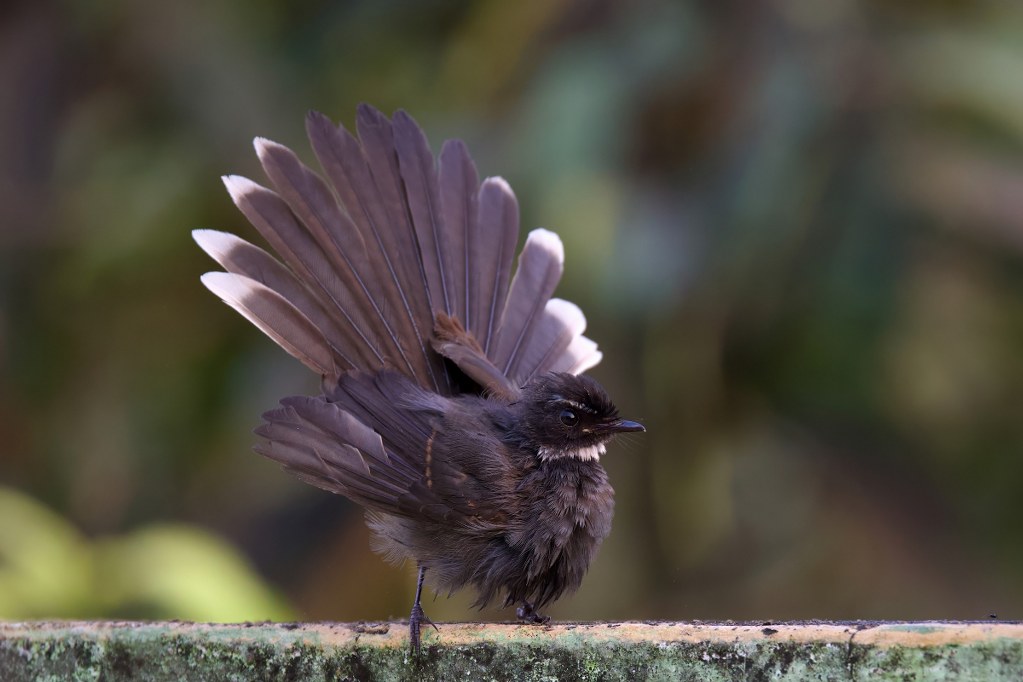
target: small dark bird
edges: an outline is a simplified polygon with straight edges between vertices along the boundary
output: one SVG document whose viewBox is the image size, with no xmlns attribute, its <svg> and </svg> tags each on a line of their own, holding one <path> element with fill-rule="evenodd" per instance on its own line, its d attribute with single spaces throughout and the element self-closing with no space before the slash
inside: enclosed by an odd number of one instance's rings
<svg viewBox="0 0 1023 682">
<path fill-rule="evenodd" d="M 409 622 L 412 649 L 419 651 L 421 624 L 430 622 L 419 605 L 424 580 L 449 593 L 470 584 L 478 591 L 477 607 L 499 598 L 526 622 L 547 622 L 538 610 L 577 587 L 611 525 L 614 492 L 599 461 L 613 435 L 645 428 L 623 418 L 599 383 L 580 374 L 602 359 L 595 343 L 582 335 L 586 320 L 577 305 L 551 297 L 563 271 L 563 247 L 556 234 L 539 228 L 529 234 L 511 276 L 519 229 L 518 204 L 508 184 L 498 177 L 481 181 L 463 142 L 448 140 L 435 161 L 422 130 L 401 110 L 390 119 L 364 104 L 357 116 L 358 138 L 317 112 L 307 116 L 307 131 L 326 180 L 305 166 L 290 149 L 261 138 L 254 145 L 274 191 L 235 175 L 223 178 L 232 199 L 281 259 L 231 234 L 208 230 L 194 231 L 196 242 L 227 271 L 203 275 L 205 285 L 323 379 L 320 397 L 291 396 L 263 416 L 258 450 L 304 481 L 365 506 L 377 551 L 393 562 L 416 561 L 419 580 Z"/>
</svg>

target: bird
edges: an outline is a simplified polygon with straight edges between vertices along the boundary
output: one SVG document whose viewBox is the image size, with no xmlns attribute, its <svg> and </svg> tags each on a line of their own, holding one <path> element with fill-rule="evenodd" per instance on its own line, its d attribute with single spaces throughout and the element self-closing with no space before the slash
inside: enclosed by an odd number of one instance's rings
<svg viewBox="0 0 1023 682">
<path fill-rule="evenodd" d="M 505 179 L 490 176 L 482 181 L 464 142 L 448 139 L 435 157 L 421 127 L 402 109 L 389 117 L 367 103 L 358 106 L 354 133 L 314 110 L 306 116 L 306 132 L 323 174 L 311 170 L 290 148 L 260 137 L 253 143 L 270 187 L 233 174 L 222 178 L 232 200 L 276 255 L 231 233 L 207 229 L 193 231 L 195 242 L 224 269 L 202 275 L 201 283 L 321 378 L 319 395 L 287 397 L 264 415 L 255 450 L 305 482 L 363 506 L 374 550 L 393 563 L 414 562 L 419 572 L 408 627 L 411 650 L 420 653 L 422 625 L 433 625 L 420 606 L 424 582 L 439 593 L 473 587 L 479 609 L 498 601 L 527 623 L 548 623 L 539 610 L 577 588 L 611 526 L 615 494 L 600 460 L 614 435 L 645 430 L 640 423 L 622 418 L 602 385 L 583 373 L 603 358 L 595 342 L 583 335 L 587 321 L 577 305 L 552 296 L 564 270 L 564 245 L 554 232 L 541 228 L 530 231 L 515 262 L 520 229 L 518 201 Z"/>
</svg>

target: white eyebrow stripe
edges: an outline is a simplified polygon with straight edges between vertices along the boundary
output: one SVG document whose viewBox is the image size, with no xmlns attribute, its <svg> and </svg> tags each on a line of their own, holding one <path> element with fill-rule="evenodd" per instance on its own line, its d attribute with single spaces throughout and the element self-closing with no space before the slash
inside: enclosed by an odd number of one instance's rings
<svg viewBox="0 0 1023 682">
<path fill-rule="evenodd" d="M 581 411 L 586 412 L 592 414 L 597 414 L 597 411 L 591 407 L 588 406 L 570 399 L 561 398 L 560 402 Z"/>
</svg>

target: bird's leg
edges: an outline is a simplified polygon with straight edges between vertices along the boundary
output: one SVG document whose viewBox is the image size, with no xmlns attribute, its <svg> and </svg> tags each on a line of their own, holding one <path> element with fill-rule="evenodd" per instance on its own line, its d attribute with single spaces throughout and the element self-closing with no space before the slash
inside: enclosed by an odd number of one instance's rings
<svg viewBox="0 0 1023 682">
<path fill-rule="evenodd" d="M 420 642 L 421 624 L 424 622 L 434 627 L 435 630 L 439 630 L 435 624 L 425 615 L 420 603 L 426 568 L 421 565 L 419 566 L 417 586 L 414 603 L 410 614 L 409 625 L 410 645 L 413 652 L 418 655 L 420 651 Z"/>
<path fill-rule="evenodd" d="M 524 600 L 522 606 L 517 609 L 516 614 L 519 619 L 531 624 L 546 624 L 550 621 L 550 617 L 537 613 L 532 604 Z"/>
</svg>

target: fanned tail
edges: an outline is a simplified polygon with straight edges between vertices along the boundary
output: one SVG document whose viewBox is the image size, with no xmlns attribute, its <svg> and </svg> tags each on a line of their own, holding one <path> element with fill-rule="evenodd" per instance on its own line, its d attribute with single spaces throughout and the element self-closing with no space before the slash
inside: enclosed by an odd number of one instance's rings
<svg viewBox="0 0 1023 682">
<path fill-rule="evenodd" d="M 512 269 L 519 228 L 519 207 L 510 186 L 499 177 L 481 181 L 463 142 L 447 140 L 436 162 L 421 128 L 402 110 L 390 119 L 368 105 L 360 105 L 357 118 L 358 137 L 315 112 L 307 118 L 307 132 L 326 179 L 309 169 L 287 147 L 259 138 L 255 147 L 273 190 L 236 175 L 223 178 L 233 200 L 280 258 L 228 233 L 196 230 L 195 241 L 228 271 L 204 275 L 202 282 L 294 356 L 323 376 L 328 387 L 353 369 L 374 372 L 391 367 L 425 389 L 451 395 L 458 385 L 445 358 L 488 391 L 511 396 L 532 377 L 550 371 L 582 372 L 601 360 L 595 344 L 582 335 L 586 323 L 581 311 L 571 303 L 551 298 L 563 270 L 562 244 L 554 233 L 535 229 L 528 237 L 513 280 Z"/>
</svg>

